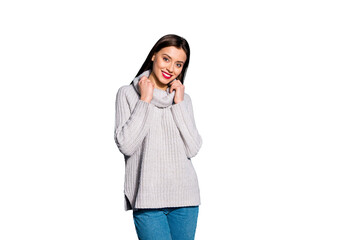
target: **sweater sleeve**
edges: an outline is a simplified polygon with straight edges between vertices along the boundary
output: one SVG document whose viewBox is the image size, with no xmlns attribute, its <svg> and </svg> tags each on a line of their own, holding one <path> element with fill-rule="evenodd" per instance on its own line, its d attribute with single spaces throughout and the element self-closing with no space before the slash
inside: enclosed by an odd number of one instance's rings
<svg viewBox="0 0 360 240">
<path fill-rule="evenodd" d="M 116 105 L 115 128 L 114 135 L 115 141 L 119 149 L 124 155 L 131 156 L 138 148 L 141 144 L 148 132 L 153 114 L 154 106 L 142 100 L 138 100 L 133 110 L 131 111 L 125 91 L 127 86 L 119 88 L 116 98 Z"/>
<path fill-rule="evenodd" d="M 180 132 L 184 144 L 187 157 L 190 158 L 194 157 L 200 149 L 202 145 L 202 139 L 196 127 L 193 110 L 191 99 L 189 95 L 185 94 L 184 100 L 179 103 L 173 105 L 171 109 L 172 109 L 172 113 L 176 124 Z"/>
</svg>

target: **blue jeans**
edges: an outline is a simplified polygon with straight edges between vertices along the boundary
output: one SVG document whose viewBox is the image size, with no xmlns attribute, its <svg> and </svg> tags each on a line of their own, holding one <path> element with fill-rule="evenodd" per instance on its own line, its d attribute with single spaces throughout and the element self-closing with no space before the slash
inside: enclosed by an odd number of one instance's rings
<svg viewBox="0 0 360 240">
<path fill-rule="evenodd" d="M 189 207 L 176 207 L 172 208 L 150 209 L 138 209 L 133 211 L 133 217 L 138 237 L 141 240 L 193 240 L 195 235 L 196 228 L 199 208 L 198 206 L 193 206 Z"/>
</svg>

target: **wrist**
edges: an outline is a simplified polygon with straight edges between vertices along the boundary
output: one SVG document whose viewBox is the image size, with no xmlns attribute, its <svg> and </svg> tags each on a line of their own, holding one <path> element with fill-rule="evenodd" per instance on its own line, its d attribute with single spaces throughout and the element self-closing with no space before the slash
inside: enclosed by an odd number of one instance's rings
<svg viewBox="0 0 360 240">
<path fill-rule="evenodd" d="M 178 99 L 180 100 L 174 99 L 174 103 L 177 104 L 183 101 L 185 99 Z"/>
<path fill-rule="evenodd" d="M 152 99 L 148 97 L 142 97 L 139 99 L 148 103 L 150 103 Z"/>
</svg>

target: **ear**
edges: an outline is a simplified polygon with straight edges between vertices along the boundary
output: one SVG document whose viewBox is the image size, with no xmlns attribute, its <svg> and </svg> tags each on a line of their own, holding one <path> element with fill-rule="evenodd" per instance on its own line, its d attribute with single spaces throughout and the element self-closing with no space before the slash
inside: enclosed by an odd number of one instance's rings
<svg viewBox="0 0 360 240">
<path fill-rule="evenodd" d="M 154 61 L 155 57 L 155 53 L 152 57 L 151 61 Z"/>
</svg>

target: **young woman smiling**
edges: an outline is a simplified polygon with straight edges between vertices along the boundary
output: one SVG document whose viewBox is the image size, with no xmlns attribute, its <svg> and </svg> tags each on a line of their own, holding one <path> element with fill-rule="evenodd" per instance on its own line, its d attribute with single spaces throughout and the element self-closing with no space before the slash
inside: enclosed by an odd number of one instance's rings
<svg viewBox="0 0 360 240">
<path fill-rule="evenodd" d="M 159 39 L 151 50 L 135 78 L 130 85 L 123 86 L 118 91 L 116 99 L 115 141 L 125 160 L 125 181 L 124 188 L 125 210 L 133 210 L 133 217 L 137 234 L 139 239 L 176 240 L 187 240 L 194 239 L 200 202 L 200 196 L 197 176 L 191 160 L 198 152 L 202 144 L 202 139 L 196 127 L 191 99 L 189 95 L 185 93 L 184 81 L 190 58 L 190 49 L 186 40 L 179 36 L 171 34 Z"/>
</svg>

